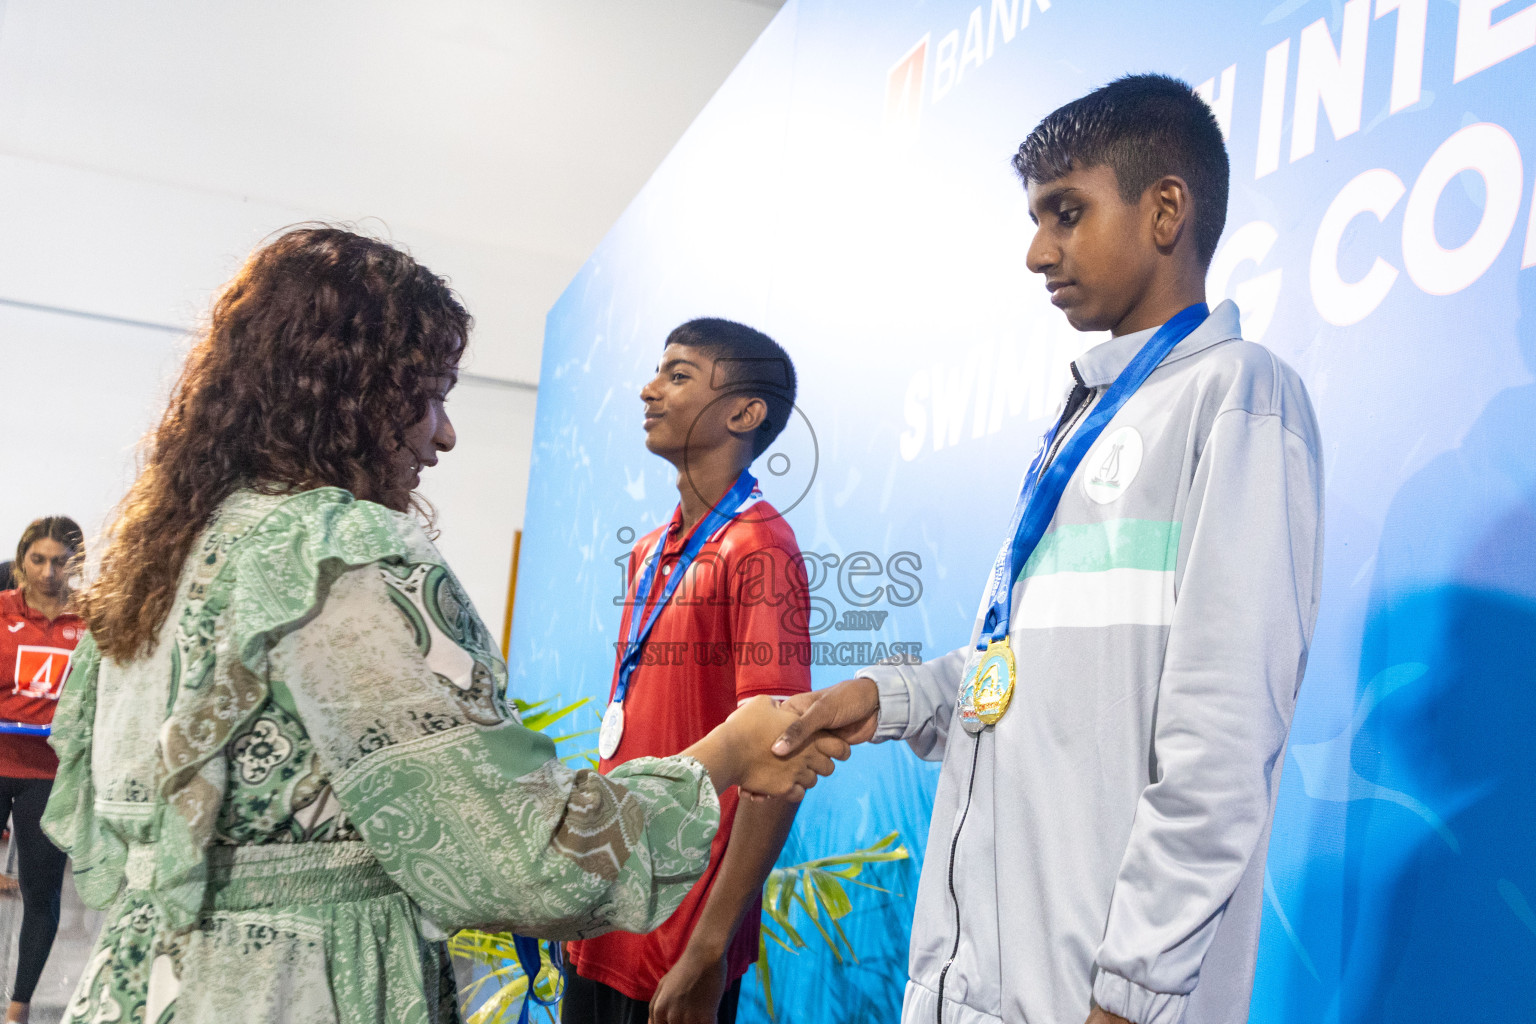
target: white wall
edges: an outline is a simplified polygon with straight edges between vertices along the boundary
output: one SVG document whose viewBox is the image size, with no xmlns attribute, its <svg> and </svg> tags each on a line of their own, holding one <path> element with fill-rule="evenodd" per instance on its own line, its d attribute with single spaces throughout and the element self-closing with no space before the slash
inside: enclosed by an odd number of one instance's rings
<svg viewBox="0 0 1536 1024">
<path fill-rule="evenodd" d="M 55 513 L 73 516 L 93 536 L 133 478 L 136 444 L 158 417 L 189 340 L 177 331 L 24 308 L 0 301 L 0 365 L 5 368 L 7 430 L 0 457 L 0 550 L 9 558 L 16 538 L 30 519 Z M 536 396 L 531 390 L 470 378 L 453 391 L 447 407 L 461 439 L 459 445 L 424 475 L 421 491 L 436 508 L 439 545 L 495 633 L 500 633 L 509 578 L 513 533 L 522 523 Z"/>
<path fill-rule="evenodd" d="M 134 445 L 153 417 L 184 348 L 182 338 L 173 332 L 0 305 L 0 366 L 4 366 L 6 438 L 0 448 L 0 551 L 8 559 L 24 525 L 38 515 L 63 514 L 75 517 L 90 534 L 100 527 L 103 514 L 120 496 L 132 477 Z"/>
<path fill-rule="evenodd" d="M 330 0 L 0 0 L 0 384 L 8 429 L 0 453 L 0 552 L 38 514 L 68 513 L 94 533 L 131 478 L 134 444 L 158 415 L 189 336 L 215 290 L 261 240 L 285 225 L 313 219 L 347 222 L 397 241 L 453 283 L 478 321 L 460 386 L 449 401 L 461 443 L 422 483 L 439 512 L 440 545 L 495 633 L 501 628 L 514 531 L 521 526 L 545 313 L 590 251 L 772 16 L 774 0 Z"/>
<path fill-rule="evenodd" d="M 25 523 L 40 515 L 60 513 L 74 517 L 93 536 L 132 478 L 135 443 L 155 422 L 190 340 L 190 331 L 218 285 L 235 269 L 246 252 L 277 227 L 307 219 L 301 210 L 248 202 L 24 159 L 0 157 L 0 352 L 13 437 L 0 453 L 0 547 L 8 553 Z M 423 478 L 422 492 L 439 508 L 440 545 L 493 631 L 501 630 L 514 532 L 522 525 L 536 394 L 530 385 L 476 374 L 499 338 L 479 327 L 449 407 L 461 437 L 458 448 Z M 422 231 L 400 241 L 466 292 L 455 268 L 491 281 L 498 271 L 497 255 Z M 384 225 L 365 221 L 358 226 L 382 233 Z M 480 310 L 466 293 L 472 314 Z"/>
<path fill-rule="evenodd" d="M 421 492 L 437 509 L 438 546 L 471 595 L 492 632 L 500 638 L 510 573 L 513 531 L 521 527 L 526 500 L 536 395 L 530 392 L 465 381 L 451 394 L 447 409 L 461 440 L 458 448 L 442 456 L 439 465 L 424 473 Z M 514 473 L 499 467 L 517 467 Z"/>
</svg>

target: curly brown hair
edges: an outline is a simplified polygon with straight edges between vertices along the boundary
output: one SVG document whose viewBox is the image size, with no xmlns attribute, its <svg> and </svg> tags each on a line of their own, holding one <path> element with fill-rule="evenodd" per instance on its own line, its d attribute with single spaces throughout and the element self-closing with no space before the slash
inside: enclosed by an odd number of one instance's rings
<svg viewBox="0 0 1536 1024">
<path fill-rule="evenodd" d="M 423 420 L 444 376 L 455 374 L 472 321 L 445 281 L 391 244 L 331 226 L 290 229 L 252 254 L 215 300 L 206 329 L 188 355 L 161 422 L 144 440 L 140 472 L 106 531 L 100 572 L 79 601 L 100 652 L 122 663 L 149 652 L 173 602 L 183 564 L 196 538 L 221 504 L 238 488 L 253 487 L 268 493 L 289 493 L 324 486 L 342 487 L 358 497 L 406 512 L 413 496 L 390 491 L 389 468 L 407 428 Z"/>
</svg>

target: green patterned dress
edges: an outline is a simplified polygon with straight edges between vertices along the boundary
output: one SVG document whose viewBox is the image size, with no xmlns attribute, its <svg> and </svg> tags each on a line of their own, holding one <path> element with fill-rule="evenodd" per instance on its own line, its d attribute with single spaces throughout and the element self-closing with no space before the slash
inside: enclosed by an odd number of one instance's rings
<svg viewBox="0 0 1536 1024">
<path fill-rule="evenodd" d="M 704 870 L 718 819 L 717 797 L 701 765 L 688 758 L 640 759 L 603 776 L 564 767 L 547 738 L 522 727 L 505 702 L 505 667 L 459 585 L 419 526 L 408 518 L 330 487 L 286 497 L 241 492 L 227 501 L 190 556 L 174 606 L 152 653 L 126 665 L 102 660 L 88 634 L 55 718 L 53 743 L 62 762 L 43 824 L 72 857 L 79 892 L 89 905 L 107 910 L 106 923 L 64 1020 L 84 1024 L 240 1024 L 246 1022 L 433 1024 L 458 1018 L 445 936 L 460 927 L 485 926 L 557 938 L 583 937 L 616 928 L 645 932 L 665 920 Z"/>
</svg>

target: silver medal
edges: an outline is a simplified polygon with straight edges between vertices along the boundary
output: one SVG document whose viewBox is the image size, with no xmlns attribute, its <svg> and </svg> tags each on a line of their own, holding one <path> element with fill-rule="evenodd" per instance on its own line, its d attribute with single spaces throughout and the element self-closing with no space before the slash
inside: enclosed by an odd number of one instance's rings
<svg viewBox="0 0 1536 1024">
<path fill-rule="evenodd" d="M 609 704 L 604 714 L 599 733 L 598 751 L 602 759 L 610 759 L 616 752 L 621 742 L 624 730 L 624 712 L 622 702 L 615 701 Z"/>
</svg>

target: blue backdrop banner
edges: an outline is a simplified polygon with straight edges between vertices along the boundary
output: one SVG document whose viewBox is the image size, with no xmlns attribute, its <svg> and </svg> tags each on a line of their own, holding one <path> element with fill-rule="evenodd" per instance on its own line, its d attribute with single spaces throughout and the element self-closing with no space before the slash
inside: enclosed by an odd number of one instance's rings
<svg viewBox="0 0 1536 1024">
<path fill-rule="evenodd" d="M 1036 121 L 1055 107 L 1127 72 L 1160 71 L 1184 77 L 1211 101 L 1228 135 L 1233 185 L 1227 227 L 1210 272 L 1210 303 L 1235 298 L 1246 330 L 1298 369 L 1311 389 L 1326 443 L 1328 517 L 1324 601 L 1288 751 L 1271 848 L 1253 1022 L 1520 1020 L 1536 1014 L 1536 547 L 1536 231 L 1531 198 L 1536 152 L 1536 6 L 1522 0 L 1310 0 L 1219 4 L 1117 0 L 790 0 L 549 313 L 512 659 L 514 693 L 524 699 L 594 697 L 586 724 L 595 728 L 613 670 L 627 553 L 634 537 L 666 520 L 677 498 L 671 469 L 644 449 L 639 396 L 671 327 L 696 316 L 727 316 L 767 330 L 791 352 L 801 375 L 799 414 L 754 472 L 797 532 L 811 575 L 816 686 L 827 686 L 882 653 L 937 655 L 965 642 L 1023 471 L 1067 386 L 1067 362 L 1097 339 L 1072 332 L 1024 264 L 1031 226 L 1009 158 Z M 843 925 L 859 959 L 839 964 L 821 943 L 773 959 L 777 1019 L 796 1023 L 896 1021 L 905 974 L 906 939 L 937 769 L 896 744 L 864 748 L 804 804 L 784 861 L 843 853 L 897 829 L 915 859 L 879 869 L 890 895 L 858 890 Z M 766 1021 L 761 991 L 749 977 L 743 1019 Z"/>
</svg>

